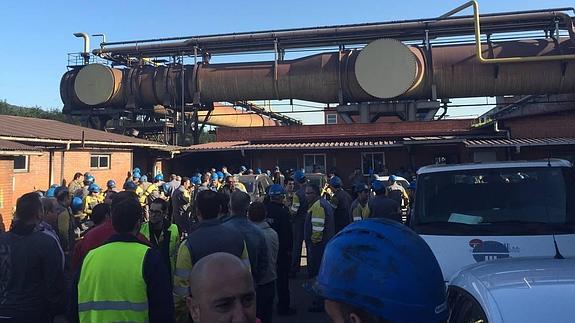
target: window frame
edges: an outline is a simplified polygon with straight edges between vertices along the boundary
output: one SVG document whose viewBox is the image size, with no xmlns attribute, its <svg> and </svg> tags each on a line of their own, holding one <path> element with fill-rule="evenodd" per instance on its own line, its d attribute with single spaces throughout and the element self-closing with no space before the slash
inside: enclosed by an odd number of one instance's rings
<svg viewBox="0 0 575 323">
<path fill-rule="evenodd" d="M 385 152 L 381 151 L 378 151 L 374 152 L 361 152 L 361 166 L 362 174 L 365 176 L 369 176 L 369 169 L 365 170 L 364 167 L 364 157 L 367 155 L 371 155 L 371 160 L 370 165 L 371 163 L 371 168 L 375 170 L 374 171 L 376 174 L 375 169 L 374 160 L 373 156 L 376 155 L 380 154 L 382 155 L 383 165 L 383 170 L 384 168 L 385 170 L 386 166 Z"/>
<path fill-rule="evenodd" d="M 30 165 L 30 156 L 28 155 L 18 155 L 20 156 L 15 156 L 13 162 L 14 160 L 13 171 L 16 173 L 26 173 L 30 171 L 29 167 Z M 16 168 L 16 158 L 21 158 L 23 157 L 24 158 L 25 166 L 24 168 Z"/>
<path fill-rule="evenodd" d="M 90 154 L 90 169 L 93 170 L 102 170 L 111 169 L 111 154 Z M 95 168 L 92 164 L 92 158 L 96 158 L 94 157 L 98 158 L 97 166 Z M 102 159 L 107 159 L 107 166 L 101 166 L 102 164 Z"/>
<path fill-rule="evenodd" d="M 304 154 L 303 157 L 303 167 L 306 173 L 314 173 L 313 170 L 309 171 L 306 169 L 306 157 L 311 156 L 313 156 L 314 160 L 313 166 L 314 165 L 316 165 L 316 156 L 323 156 L 323 166 L 324 174 L 327 170 L 327 157 L 325 153 L 323 154 L 319 153 L 321 154 Z"/>
<path fill-rule="evenodd" d="M 338 117 L 337 113 L 328 113 L 327 115 L 326 113 L 326 118 L 325 120 L 326 124 L 337 124 L 338 122 Z M 330 118 L 330 117 L 335 119 L 334 120 L 332 120 L 336 122 L 329 122 Z"/>
</svg>

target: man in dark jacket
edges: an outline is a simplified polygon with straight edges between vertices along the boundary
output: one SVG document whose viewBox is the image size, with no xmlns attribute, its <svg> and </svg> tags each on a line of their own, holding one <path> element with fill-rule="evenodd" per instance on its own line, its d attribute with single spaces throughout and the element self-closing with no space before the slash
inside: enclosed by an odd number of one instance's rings
<svg viewBox="0 0 575 323">
<path fill-rule="evenodd" d="M 351 213 L 351 205 L 353 201 L 352 197 L 342 188 L 342 181 L 339 176 L 335 176 L 330 179 L 329 184 L 331 188 L 332 192 L 330 202 L 334 208 L 335 232 L 337 233 L 350 223 L 352 222 Z"/>
<path fill-rule="evenodd" d="M 278 302 L 277 311 L 279 316 L 286 316 L 295 314 L 295 310 L 290 307 L 289 273 L 291 269 L 292 249 L 293 245 L 292 226 L 290 219 L 290 214 L 288 208 L 284 205 L 285 191 L 281 185 L 275 184 L 269 187 L 268 195 L 270 198 L 269 203 L 266 203 L 267 214 L 271 227 L 278 233 L 279 248 L 277 258 L 277 277 L 276 286 L 278 297 Z"/>
<path fill-rule="evenodd" d="M 401 223 L 401 219 L 400 206 L 397 202 L 391 199 L 386 196 L 386 186 L 382 181 L 376 180 L 372 184 L 372 188 L 376 195 L 368 201 L 369 213 L 369 218 L 385 218 L 396 221 Z"/>
<path fill-rule="evenodd" d="M 222 220 L 224 226 L 238 230 L 242 235 L 246 244 L 253 276 L 254 276 L 254 281 L 257 285 L 265 272 L 266 272 L 268 264 L 267 253 L 267 248 L 264 235 L 258 227 L 248 221 L 247 213 L 250 203 L 250 197 L 247 193 L 237 190 L 231 194 L 231 215 L 228 217 Z"/>
<path fill-rule="evenodd" d="M 190 207 L 192 203 L 192 198 L 190 190 L 191 182 L 190 178 L 184 176 L 181 181 L 181 185 L 177 188 L 173 194 L 171 199 L 172 209 L 172 219 L 178 227 L 179 232 L 185 236 L 189 233 L 190 227 L 191 226 L 190 219 Z"/>
<path fill-rule="evenodd" d="M 221 209 L 221 194 L 210 190 L 203 190 L 197 194 L 196 200 L 197 212 L 199 221 L 196 227 L 181 244 L 177 254 L 173 288 L 174 300 L 176 310 L 177 322 L 188 322 L 188 312 L 186 306 L 186 299 L 189 294 L 190 285 L 188 279 L 195 263 L 204 257 L 214 253 L 221 252 L 229 253 L 238 257 L 248 266 L 249 262 L 248 254 L 242 234 L 238 230 L 223 225 L 218 217 Z"/>
<path fill-rule="evenodd" d="M 302 245 L 304 241 L 304 224 L 308 209 L 308 204 L 305 195 L 305 185 L 307 180 L 303 171 L 299 170 L 294 173 L 293 178 L 298 186 L 296 191 L 293 195 L 290 210 L 293 217 L 293 233 L 292 264 L 291 274 L 295 276 L 299 272 L 301 263 Z"/>
<path fill-rule="evenodd" d="M 55 316 L 64 314 L 66 305 L 64 275 L 62 266 L 63 258 L 57 240 L 42 232 L 35 230 L 41 219 L 43 212 L 40 196 L 33 192 L 22 195 L 17 201 L 15 217 L 12 228 L 9 232 L 0 235 L 0 323 L 5 319 L 9 322 L 52 322 Z"/>
</svg>

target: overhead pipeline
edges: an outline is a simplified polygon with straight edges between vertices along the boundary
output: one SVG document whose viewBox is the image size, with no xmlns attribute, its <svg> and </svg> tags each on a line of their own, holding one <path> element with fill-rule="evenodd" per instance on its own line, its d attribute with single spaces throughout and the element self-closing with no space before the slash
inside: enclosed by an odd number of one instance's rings
<svg viewBox="0 0 575 323">
<path fill-rule="evenodd" d="M 429 52 L 419 47 L 407 46 L 395 40 L 379 40 L 366 46 L 363 50 L 325 53 L 288 61 L 254 62 L 226 64 L 204 64 L 177 66 L 141 66 L 132 68 L 118 69 L 96 64 L 87 65 L 79 69 L 69 71 L 62 77 L 61 88 L 62 100 L 69 109 L 88 109 L 98 107 L 132 108 L 158 105 L 173 106 L 182 96 L 182 76 L 184 79 L 184 98 L 187 103 L 210 103 L 224 101 L 295 99 L 326 103 L 349 102 L 365 102 L 415 99 L 477 97 L 484 96 L 575 93 L 575 64 L 570 61 L 544 61 L 490 65 L 482 64 L 476 59 L 475 44 L 434 47 Z M 492 58 L 523 56 L 575 55 L 575 45 L 568 40 L 530 40 L 482 44 L 483 57 Z"/>
</svg>

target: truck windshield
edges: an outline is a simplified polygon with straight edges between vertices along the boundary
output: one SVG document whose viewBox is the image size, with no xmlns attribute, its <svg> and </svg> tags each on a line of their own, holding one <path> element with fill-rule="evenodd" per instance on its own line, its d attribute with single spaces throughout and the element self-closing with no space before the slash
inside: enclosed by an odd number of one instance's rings
<svg viewBox="0 0 575 323">
<path fill-rule="evenodd" d="M 575 233 L 575 185 L 573 169 L 564 167 L 534 167 L 532 168 L 504 168 L 482 169 L 421 174 L 418 178 L 414 215 L 410 225 L 420 234 L 453 235 L 525 235 Z"/>
</svg>

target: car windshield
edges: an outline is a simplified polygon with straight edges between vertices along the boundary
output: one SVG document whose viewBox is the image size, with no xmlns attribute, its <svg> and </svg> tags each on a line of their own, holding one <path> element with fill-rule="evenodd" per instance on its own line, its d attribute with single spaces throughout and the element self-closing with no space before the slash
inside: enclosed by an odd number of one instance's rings
<svg viewBox="0 0 575 323">
<path fill-rule="evenodd" d="M 562 233 L 574 233 L 575 216 L 574 211 L 575 196 L 573 170 L 565 167 L 535 167 L 531 168 L 501 168 L 429 173 L 419 175 L 414 216 L 411 224 L 418 233 L 458 235 L 478 234 L 495 235 L 516 235 Z"/>
</svg>

